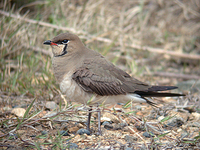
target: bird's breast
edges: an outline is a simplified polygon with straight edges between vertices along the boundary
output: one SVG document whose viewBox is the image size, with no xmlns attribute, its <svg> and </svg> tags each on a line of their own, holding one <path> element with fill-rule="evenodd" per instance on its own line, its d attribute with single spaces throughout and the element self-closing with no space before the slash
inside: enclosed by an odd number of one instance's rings
<svg viewBox="0 0 200 150">
<path fill-rule="evenodd" d="M 68 99 L 68 100 L 77 102 L 79 103 L 92 105 L 95 104 L 112 104 L 121 103 L 125 103 L 129 101 L 137 102 L 141 103 L 146 102 L 146 100 L 136 94 L 130 94 L 106 96 L 101 96 L 94 93 L 90 93 L 83 90 L 72 78 L 72 72 L 68 72 L 60 83 L 60 89 L 63 94 L 65 94 Z M 89 103 L 87 102 L 90 101 Z"/>
<path fill-rule="evenodd" d="M 85 92 L 72 78 L 72 72 L 68 72 L 64 77 L 62 81 L 60 83 L 60 89 L 62 93 L 66 95 L 66 96 L 70 101 L 74 101 L 80 103 L 86 104 L 89 99 L 90 101 L 90 98 L 92 94 L 88 93 Z"/>
</svg>

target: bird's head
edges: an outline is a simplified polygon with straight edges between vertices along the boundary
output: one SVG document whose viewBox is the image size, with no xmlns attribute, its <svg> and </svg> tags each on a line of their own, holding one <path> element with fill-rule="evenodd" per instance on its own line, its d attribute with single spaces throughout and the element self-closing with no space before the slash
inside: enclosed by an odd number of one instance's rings
<svg viewBox="0 0 200 150">
<path fill-rule="evenodd" d="M 78 53 L 79 52 L 85 48 L 83 47 L 85 47 L 81 41 L 78 36 L 70 33 L 64 33 L 60 34 L 52 39 L 53 40 L 48 40 L 43 43 L 43 44 L 50 45 L 52 48 L 52 50 L 54 57 L 63 57 Z"/>
</svg>

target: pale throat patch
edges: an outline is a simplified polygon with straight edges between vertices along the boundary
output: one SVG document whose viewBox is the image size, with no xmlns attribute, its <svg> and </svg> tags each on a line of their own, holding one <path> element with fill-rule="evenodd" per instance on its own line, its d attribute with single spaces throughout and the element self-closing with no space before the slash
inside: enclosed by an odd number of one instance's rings
<svg viewBox="0 0 200 150">
<path fill-rule="evenodd" d="M 52 45 L 52 51 L 55 57 L 56 56 L 62 54 L 63 50 L 65 46 L 66 45 L 60 44 L 56 45 Z"/>
</svg>

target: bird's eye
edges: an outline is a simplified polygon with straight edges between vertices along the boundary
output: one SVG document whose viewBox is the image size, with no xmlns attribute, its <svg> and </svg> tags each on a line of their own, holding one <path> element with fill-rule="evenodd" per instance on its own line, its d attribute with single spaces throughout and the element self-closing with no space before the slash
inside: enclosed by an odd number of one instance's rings
<svg viewBox="0 0 200 150">
<path fill-rule="evenodd" d="M 63 44 L 67 44 L 68 43 L 68 39 L 67 41 L 66 39 L 62 41 Z"/>
</svg>

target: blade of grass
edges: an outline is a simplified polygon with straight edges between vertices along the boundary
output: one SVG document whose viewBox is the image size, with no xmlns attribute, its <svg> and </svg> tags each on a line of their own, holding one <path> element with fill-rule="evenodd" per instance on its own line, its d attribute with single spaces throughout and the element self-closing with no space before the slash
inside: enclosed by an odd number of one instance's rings
<svg viewBox="0 0 200 150">
<path fill-rule="evenodd" d="M 160 121 L 161 123 L 166 121 L 169 120 L 177 115 L 178 114 L 176 114 L 172 116 L 168 116 L 164 118 Z"/>
<path fill-rule="evenodd" d="M 36 99 L 34 99 L 29 106 L 26 111 L 22 119 L 18 124 L 16 128 L 16 130 L 19 129 L 20 125 L 22 125 L 22 124 L 24 120 L 28 115 L 28 114 L 34 103 Z"/>
</svg>

